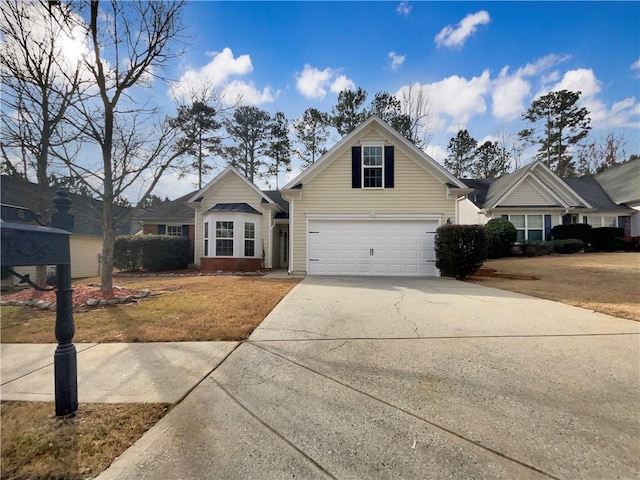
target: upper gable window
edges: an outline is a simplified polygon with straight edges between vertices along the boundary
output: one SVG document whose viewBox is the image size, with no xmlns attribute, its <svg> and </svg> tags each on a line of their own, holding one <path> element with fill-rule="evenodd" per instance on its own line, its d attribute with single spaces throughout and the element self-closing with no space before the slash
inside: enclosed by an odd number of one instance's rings
<svg viewBox="0 0 640 480">
<path fill-rule="evenodd" d="M 390 145 L 364 145 L 362 146 L 353 146 L 351 158 L 352 162 L 352 170 L 351 185 L 353 189 L 385 189 L 394 188 L 394 146 Z"/>
<path fill-rule="evenodd" d="M 362 188 L 383 188 L 384 182 L 384 150 L 382 146 L 362 146 Z"/>
</svg>

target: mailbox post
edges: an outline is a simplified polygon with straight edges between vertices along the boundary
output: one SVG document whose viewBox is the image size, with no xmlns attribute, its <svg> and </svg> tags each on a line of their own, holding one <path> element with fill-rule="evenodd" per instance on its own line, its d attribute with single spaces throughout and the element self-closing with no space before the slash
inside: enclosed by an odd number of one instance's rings
<svg viewBox="0 0 640 480">
<path fill-rule="evenodd" d="M 78 407 L 77 378 L 77 354 L 73 339 L 75 331 L 72 299 L 70 253 L 70 232 L 74 226 L 74 220 L 70 212 L 71 201 L 65 189 L 58 189 L 53 201 L 56 210 L 52 217 L 51 227 L 31 225 L 22 222 L 37 218 L 33 212 L 20 207 L 2 206 L 1 241 L 2 250 L 1 263 L 3 267 L 43 265 L 56 265 L 55 287 L 56 299 L 56 311 L 55 334 L 58 344 L 54 355 L 55 399 L 55 415 L 62 416 L 74 414 Z"/>
</svg>

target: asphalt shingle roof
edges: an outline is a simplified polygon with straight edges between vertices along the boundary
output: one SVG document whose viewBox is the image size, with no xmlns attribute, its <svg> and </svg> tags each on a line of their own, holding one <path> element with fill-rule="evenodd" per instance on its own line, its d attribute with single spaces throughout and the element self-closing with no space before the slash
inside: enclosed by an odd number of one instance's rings
<svg viewBox="0 0 640 480">
<path fill-rule="evenodd" d="M 598 210 L 615 211 L 625 212 L 630 211 L 628 207 L 618 205 L 610 198 L 602 187 L 593 176 L 585 176 L 578 178 L 563 178 L 564 181 L 572 188 L 593 207 Z"/>
<path fill-rule="evenodd" d="M 193 191 L 172 201 L 164 203 L 156 208 L 150 209 L 140 214 L 135 217 L 136 220 L 181 220 L 194 222 L 195 218 L 195 213 L 193 209 L 185 204 L 189 199 L 195 195 L 198 191 Z"/>
<path fill-rule="evenodd" d="M 27 208 L 47 219 L 54 210 L 52 200 L 58 187 L 41 187 L 22 178 L 2 175 L 0 179 L 0 202 L 4 204 Z M 69 196 L 72 201 L 70 212 L 74 217 L 74 233 L 82 235 L 103 237 L 103 230 L 101 221 L 102 215 L 102 201 L 88 197 L 71 193 Z M 140 228 L 137 222 L 129 220 L 118 229 L 117 235 L 135 234 Z M 133 210 L 127 207 L 115 206 L 116 217 L 121 217 Z"/>
<path fill-rule="evenodd" d="M 625 203 L 640 202 L 640 159 L 635 159 L 619 166 L 611 168 L 599 174 L 595 175 L 595 178 L 615 203 Z"/>
</svg>

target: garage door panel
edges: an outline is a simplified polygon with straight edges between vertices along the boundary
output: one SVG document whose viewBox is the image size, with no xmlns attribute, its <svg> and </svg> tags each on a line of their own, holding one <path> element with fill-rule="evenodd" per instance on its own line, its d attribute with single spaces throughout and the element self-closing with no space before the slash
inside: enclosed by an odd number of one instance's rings
<svg viewBox="0 0 640 480">
<path fill-rule="evenodd" d="M 308 274 L 313 275 L 416 275 L 429 276 L 438 275 L 434 260 L 434 232 L 438 225 L 435 221 L 356 221 L 310 220 L 307 238 L 308 256 Z"/>
</svg>

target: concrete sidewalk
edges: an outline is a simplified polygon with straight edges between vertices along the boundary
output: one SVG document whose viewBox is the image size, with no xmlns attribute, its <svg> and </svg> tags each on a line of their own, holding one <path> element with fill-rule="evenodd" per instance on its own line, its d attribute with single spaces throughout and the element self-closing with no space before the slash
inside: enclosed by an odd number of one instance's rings
<svg viewBox="0 0 640 480">
<path fill-rule="evenodd" d="M 156 403 L 177 403 L 237 347 L 238 342 L 181 342 L 177 343 L 154 343 L 76 344 L 78 355 L 78 395 L 80 403 L 126 403 L 133 402 Z M 53 358 L 56 344 L 1 344 L 0 400 L 54 401 L 54 375 Z"/>
<path fill-rule="evenodd" d="M 99 479 L 231 479 L 338 478 L 353 479 L 398 478 L 567 479 L 640 477 L 640 324 L 528 296 L 445 279 L 307 277 L 286 296 L 255 332 L 177 406 L 100 475 Z"/>
</svg>

